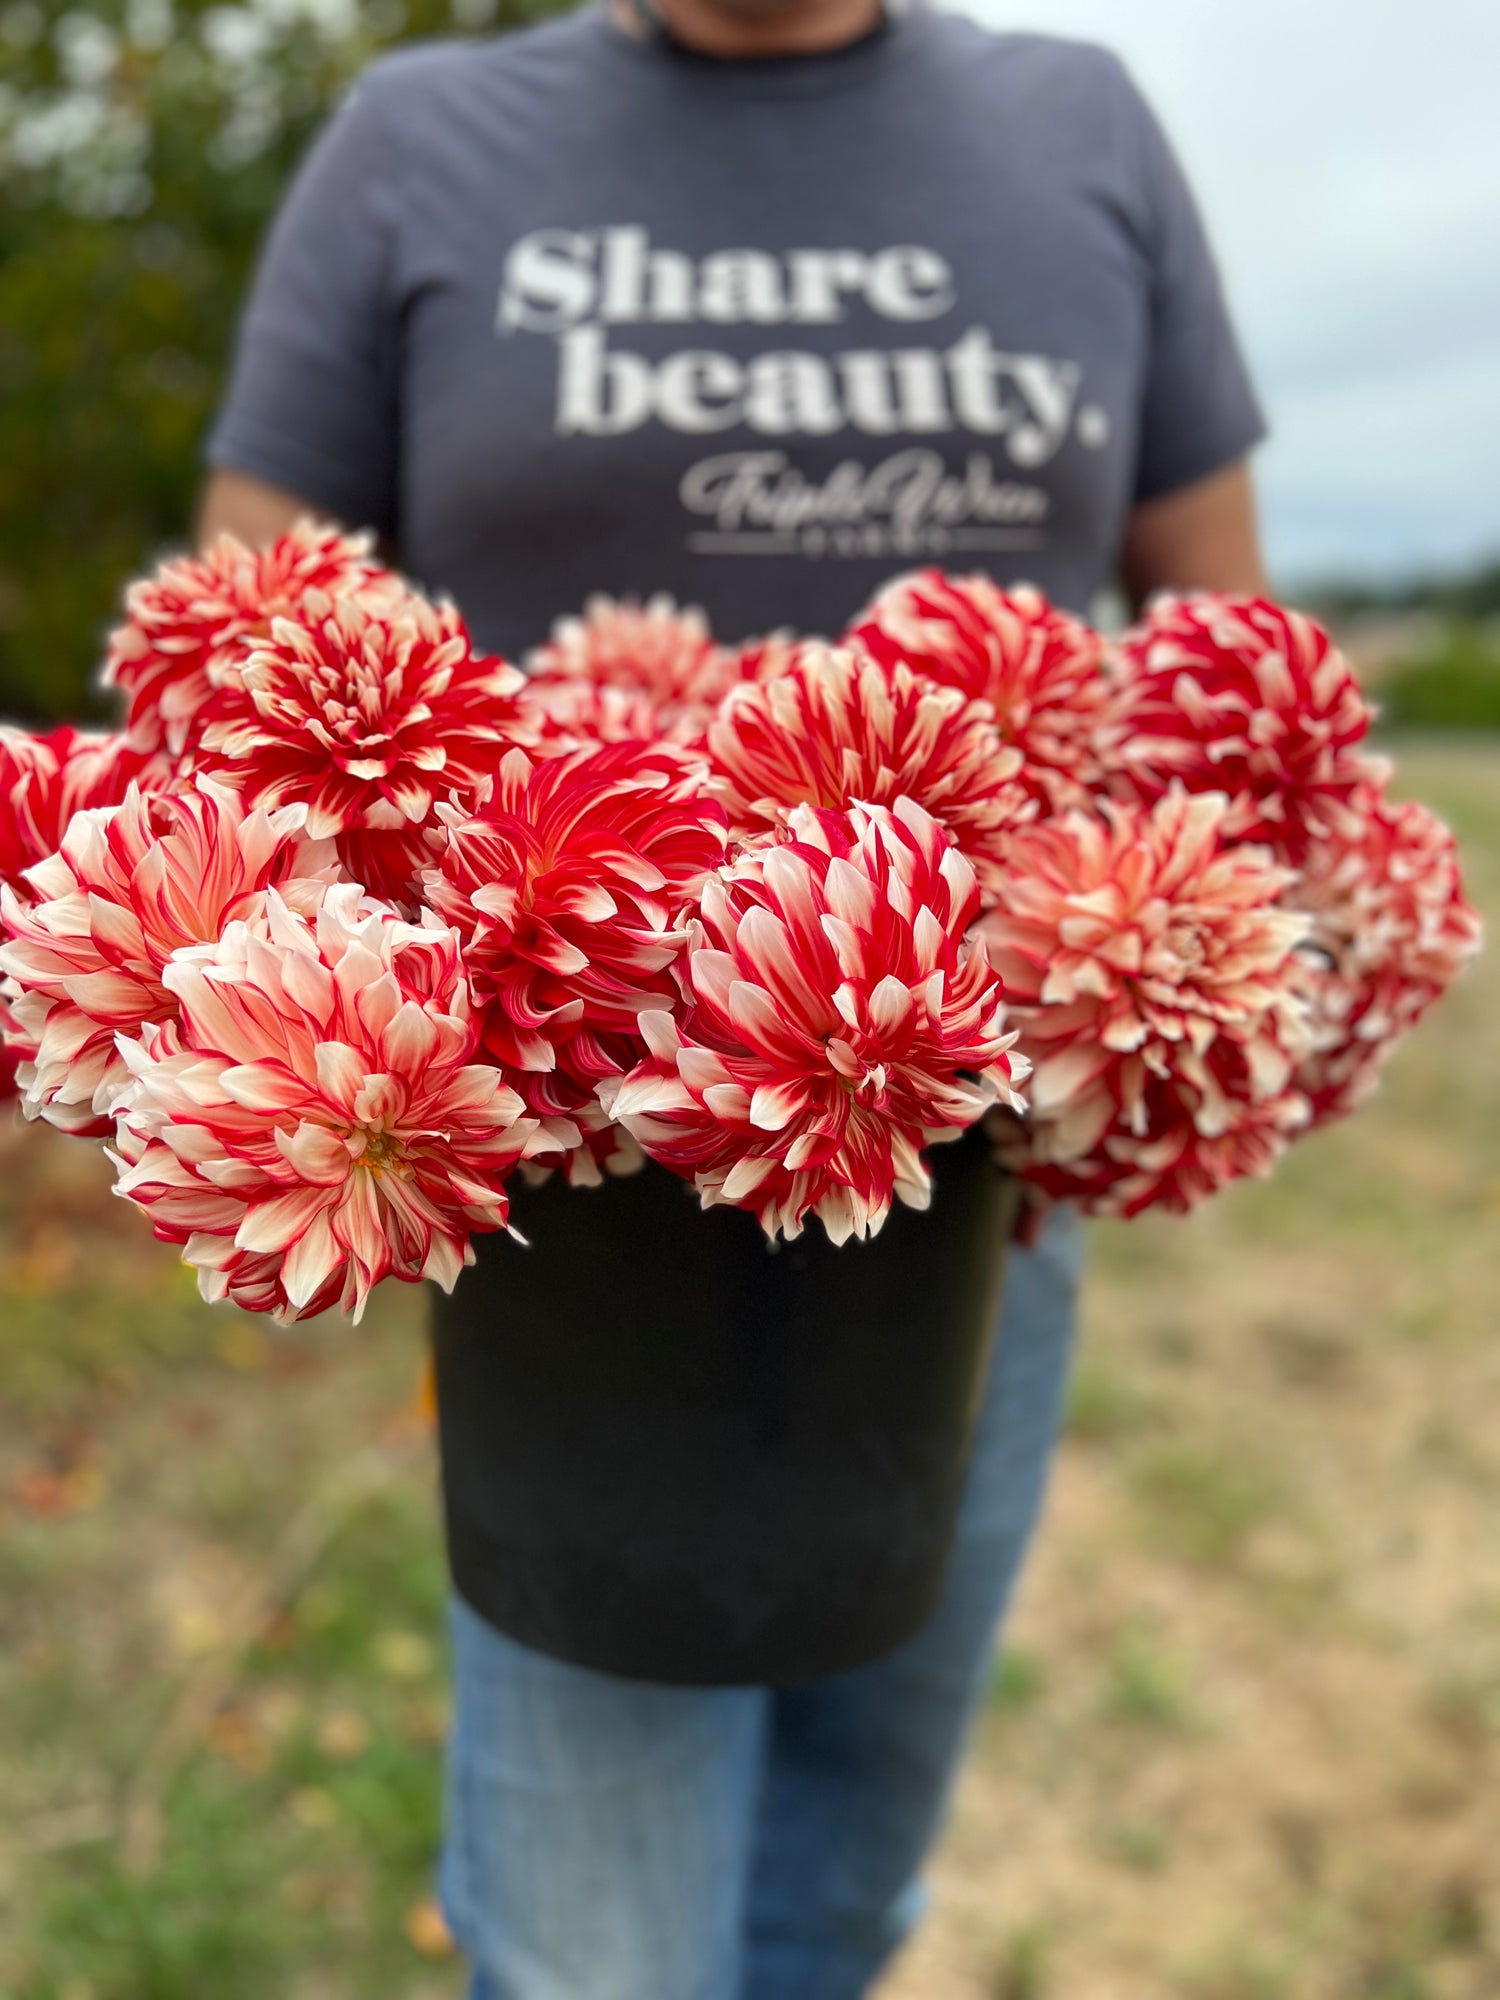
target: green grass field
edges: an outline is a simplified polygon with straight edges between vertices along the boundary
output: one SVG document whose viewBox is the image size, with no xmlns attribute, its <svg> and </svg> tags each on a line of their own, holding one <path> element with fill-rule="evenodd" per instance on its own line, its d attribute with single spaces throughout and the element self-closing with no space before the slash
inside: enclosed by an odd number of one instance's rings
<svg viewBox="0 0 1500 2000">
<path fill-rule="evenodd" d="M 1295 1152 L 1275 1182 L 1239 1189 L 1193 1220 L 1098 1226 L 1066 1436 L 985 1719 L 934 1874 L 936 1915 L 889 1983 L 888 2000 L 1491 2000 L 1500 1990 L 1500 1148 L 1500 970 L 1483 960 L 1404 1053 L 1371 1111 Z M 363 1326 L 280 1331 L 198 1306 L 189 1278 L 106 1190 L 93 1150 L 30 1130 L 0 1140 L 0 1996 L 16 2000 L 453 2000 L 462 1987 L 430 1902 L 445 1705 L 441 1567 L 431 1445 L 416 1409 L 421 1299 L 386 1287 Z M 1500 744 L 1473 739 L 1398 743 L 1405 789 L 1436 804 L 1461 832 L 1475 900 L 1500 924 Z"/>
</svg>

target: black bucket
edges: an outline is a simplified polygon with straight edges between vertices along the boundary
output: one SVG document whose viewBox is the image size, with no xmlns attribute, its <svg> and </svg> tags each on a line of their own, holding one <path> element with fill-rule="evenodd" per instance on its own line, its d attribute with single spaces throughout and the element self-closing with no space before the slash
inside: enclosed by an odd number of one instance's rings
<svg viewBox="0 0 1500 2000">
<path fill-rule="evenodd" d="M 512 1216 L 530 1246 L 487 1234 L 449 1299 L 435 1293 L 434 1338 L 450 1562 L 459 1594 L 502 1631 L 549 1654 L 622 1676 L 688 1684 L 791 1684 L 870 1662 L 914 1634 L 937 1606 L 1000 1306 L 1004 1257 L 1016 1210 L 1016 1184 L 996 1167 L 980 1129 L 931 1153 L 935 1201 L 925 1213 L 897 1206 L 874 1241 L 834 1248 L 814 1219 L 797 1241 L 770 1247 L 752 1215 L 723 1207 L 703 1211 L 686 1185 L 656 1166 L 596 1190 L 569 1190 L 560 1179 L 514 1194 Z"/>
</svg>

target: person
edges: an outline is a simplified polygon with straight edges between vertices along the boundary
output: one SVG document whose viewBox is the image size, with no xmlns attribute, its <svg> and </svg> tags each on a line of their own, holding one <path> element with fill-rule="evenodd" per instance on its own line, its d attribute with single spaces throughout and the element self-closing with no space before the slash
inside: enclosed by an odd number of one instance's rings
<svg viewBox="0 0 1500 2000">
<path fill-rule="evenodd" d="M 1078 613 L 1115 577 L 1135 603 L 1160 587 L 1256 592 L 1264 588 L 1248 454 L 1266 430 L 1197 206 L 1159 122 L 1114 54 L 1048 35 L 989 32 L 962 16 L 867 0 L 594 0 L 514 35 L 415 44 L 373 63 L 312 146 L 264 244 L 225 400 L 209 435 L 198 534 L 271 540 L 305 510 L 376 529 L 389 556 L 426 588 L 451 594 L 483 647 L 520 659 L 587 590 L 700 604 L 726 640 L 781 626 L 835 632 L 893 572 L 927 562 L 1033 582 Z M 473 1965 L 473 2000 L 852 2000 L 868 1991 L 925 1906 L 923 1874 L 1040 1511 L 1074 1343 L 1080 1226 L 1064 1209 L 1030 1250 L 1015 1250 L 942 1601 L 915 1638 L 870 1664 L 790 1687 L 668 1686 L 583 1667 L 520 1643 L 473 1607 L 482 1579 L 462 1579 L 451 1600 L 456 1692 L 441 1886 L 449 1926 Z M 483 1463 L 453 1464 L 444 1445 L 450 1528 L 485 1482 Z"/>
</svg>

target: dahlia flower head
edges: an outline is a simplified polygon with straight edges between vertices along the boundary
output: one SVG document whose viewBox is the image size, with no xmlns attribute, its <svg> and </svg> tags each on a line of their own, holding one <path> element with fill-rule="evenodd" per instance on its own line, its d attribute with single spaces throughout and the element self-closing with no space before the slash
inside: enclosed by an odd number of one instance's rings
<svg viewBox="0 0 1500 2000">
<path fill-rule="evenodd" d="M 678 606 L 670 596 L 659 593 L 645 602 L 596 594 L 588 599 L 582 615 L 557 620 L 549 641 L 526 656 L 531 692 L 542 715 L 543 754 L 566 753 L 592 743 L 629 740 L 691 742 L 700 739 L 721 697 L 736 676 L 734 657 L 714 641 L 701 609 Z"/>
<path fill-rule="evenodd" d="M 1000 982 L 969 930 L 980 908 L 976 873 L 938 822 L 908 798 L 891 807 L 795 808 L 775 835 L 707 878 L 678 969 L 680 1003 L 640 1014 L 649 1055 L 629 1076 L 601 1084 L 600 1098 L 649 1156 L 697 1186 L 702 1206 L 733 1205 L 755 1212 L 769 1238 L 796 1237 L 814 1214 L 835 1243 L 876 1234 L 896 1200 L 924 1209 L 932 1187 L 922 1147 L 958 1136 L 997 1101 L 1018 1107 L 1027 1065 L 1013 1052 Z"/>
<path fill-rule="evenodd" d="M 1008 891 L 979 926 L 1034 1070 L 1026 1128 L 995 1122 L 1005 1161 L 1054 1196 L 1071 1195 L 1093 1209 L 1118 1213 L 1117 1182 L 1165 1174 L 1155 1198 L 1183 1208 L 1236 1172 L 1257 1170 L 1270 1140 L 1306 1121 L 1294 1083 L 1296 1064 L 1311 1048 L 1307 1009 L 1297 984 L 1309 920 L 1283 903 L 1295 879 L 1265 848 L 1226 839 L 1232 804 L 1223 794 L 1192 795 L 1175 786 L 1152 806 L 1105 804 L 1099 816 L 1071 811 L 1026 830 L 1015 842 Z"/>
<path fill-rule="evenodd" d="M 1120 641 L 1111 663 L 1115 692 L 1104 751 L 1120 795 L 1150 802 L 1178 783 L 1191 792 L 1225 792 L 1232 802 L 1225 823 L 1226 838 L 1269 843 L 1281 861 L 1300 867 L 1311 840 L 1356 830 L 1358 795 L 1388 775 L 1388 765 L 1359 751 L 1373 717 L 1347 661 L 1315 621 L 1262 599 L 1211 594 L 1181 596 L 1163 593 L 1149 605 L 1144 620 Z"/>
<path fill-rule="evenodd" d="M 1313 1123 L 1320 1125 L 1350 1113 L 1371 1093 L 1389 1056 L 1482 946 L 1481 920 L 1464 898 L 1456 845 L 1450 830 L 1421 804 L 1391 801 L 1380 788 L 1372 787 L 1359 798 L 1356 828 L 1312 843 L 1293 894 L 1312 921 L 1311 947 L 1304 959 L 1303 986 L 1310 1009 L 1315 1048 L 1296 1073 L 1298 1086 L 1309 1100 Z"/>
<path fill-rule="evenodd" d="M 535 762 L 520 749 L 506 753 L 485 803 L 471 814 L 445 807 L 446 847 L 424 879 L 428 902 L 460 937 L 485 1050 L 567 1153 L 566 1170 L 575 1182 L 597 1181 L 601 1166 L 617 1171 L 640 1163 L 625 1134 L 605 1117 L 595 1087 L 633 1067 L 644 1051 L 636 1025 L 642 1010 L 671 1004 L 677 992 L 670 969 L 684 942 L 683 919 L 725 853 L 728 831 L 722 807 L 702 794 L 693 761 L 670 745 L 625 741 Z"/>
<path fill-rule="evenodd" d="M 371 559 L 372 533 L 345 535 L 307 515 L 266 549 L 253 549 L 228 532 L 220 534 L 204 554 L 173 558 L 127 589 L 125 621 L 111 634 L 102 676 L 104 686 L 119 688 L 126 702 L 126 727 L 132 746 L 147 752 L 164 750 L 174 758 L 190 750 L 212 712 L 214 692 L 251 643 L 267 639 L 275 616 L 297 617 L 310 591 L 329 597 L 356 594 L 375 604 L 402 592 L 399 579 Z"/>
<path fill-rule="evenodd" d="M 330 886 L 305 915 L 268 891 L 263 926 L 232 920 L 212 950 L 178 954 L 162 972 L 177 1012 L 120 1045 L 132 1079 L 118 1101 L 117 1193 L 145 1211 L 159 1239 L 179 1244 L 204 1296 L 291 1322 L 339 1305 L 358 1321 L 375 1283 L 431 1278 L 448 1290 L 473 1256 L 471 1235 L 508 1227 L 507 1174 L 548 1140 L 480 1050 L 455 933 L 434 923 L 414 927 L 346 883 Z"/>
<path fill-rule="evenodd" d="M 1149 1076 L 1142 1089 L 1141 1133 L 1113 1129 L 1090 1151 L 1079 1155 L 1060 1142 L 1058 1126 L 1044 1121 L 1028 1129 L 1007 1114 L 992 1113 L 988 1126 L 999 1162 L 1022 1178 L 1034 1202 L 1043 1210 L 1054 1202 L 1069 1201 L 1085 1213 L 1127 1220 L 1156 1207 L 1183 1216 L 1239 1178 L 1268 1178 L 1292 1142 L 1310 1129 L 1308 1100 L 1295 1088 L 1263 1098 L 1255 1094 L 1242 1052 L 1226 1041 L 1205 1060 L 1213 1111 L 1205 1118 L 1203 1092 L 1180 1078 Z"/>
<path fill-rule="evenodd" d="M 200 777 L 192 790 L 177 796 L 151 796 L 132 788 L 119 806 L 77 811 L 68 823 L 59 852 L 25 870 L 20 886 L 0 888 L 0 969 L 8 978 L 11 1019 L 5 1037 L 17 1059 L 23 1111 L 67 1131 L 97 1137 L 112 1131 L 114 1100 L 127 1075 L 115 1037 L 171 1017 L 177 1005 L 164 981 L 165 966 L 181 948 L 214 944 L 227 923 L 259 912 L 266 888 L 306 877 L 319 889 L 336 869 L 332 850 L 305 840 L 305 807 L 249 811 L 235 794 Z"/>
<path fill-rule="evenodd" d="M 0 986 L 0 1104 L 14 1102 L 19 1096 L 19 1067 L 23 1058 L 22 1035 L 15 1021 L 9 1000 Z"/>
<path fill-rule="evenodd" d="M 0 724 L 0 881 L 18 890 L 25 870 L 55 852 L 75 811 L 120 804 L 132 783 L 144 792 L 171 789 L 172 775 L 167 761 L 134 751 L 123 736 L 79 731 L 67 725 L 40 736 L 10 725 Z"/>
<path fill-rule="evenodd" d="M 132 782 L 144 789 L 161 789 L 170 779 L 166 760 L 132 750 L 123 736 L 81 732 L 65 726 L 40 736 L 0 723 L 0 882 L 24 903 L 28 896 L 25 871 L 55 852 L 75 811 L 120 803 Z M 5 997 L 0 992 L 0 1105 L 17 1099 L 20 1090 L 19 1065 L 35 1056 L 35 1048 L 21 1029 Z M 7 935 L 0 917 L 0 945 Z"/>
<path fill-rule="evenodd" d="M 1006 879 L 1008 842 L 1037 809 L 1020 782 L 1021 753 L 1002 741 L 988 704 L 919 676 L 906 662 L 883 663 L 858 646 L 835 646 L 808 640 L 794 648 L 782 671 L 763 681 L 742 681 L 729 691 L 708 731 L 709 791 L 723 802 L 736 834 L 752 836 L 777 830 L 794 810 L 805 805 L 840 810 L 854 803 L 888 806 L 907 798 L 945 825 L 989 892 Z"/>
<path fill-rule="evenodd" d="M 221 690 L 200 745 L 199 766 L 240 790 L 251 804 L 273 807 L 295 800 L 307 804 L 309 835 L 318 838 L 370 831 L 404 834 L 431 821 L 438 800 L 479 795 L 505 748 L 526 733 L 522 674 L 498 658 L 477 654 L 457 608 L 406 590 L 373 606 L 355 597 L 306 592 L 297 618 L 274 616 L 268 636 L 223 670 Z"/>
<path fill-rule="evenodd" d="M 1103 782 L 1100 735 L 1110 688 L 1104 673 L 1104 642 L 1090 627 L 1051 605 L 1040 591 L 1024 584 L 1006 591 L 983 574 L 956 577 L 931 567 L 895 578 L 881 590 L 845 635 L 887 665 L 902 661 L 924 678 L 989 703 L 1003 740 L 1020 752 L 1019 782 L 1045 814 L 1088 804 Z"/>
</svg>

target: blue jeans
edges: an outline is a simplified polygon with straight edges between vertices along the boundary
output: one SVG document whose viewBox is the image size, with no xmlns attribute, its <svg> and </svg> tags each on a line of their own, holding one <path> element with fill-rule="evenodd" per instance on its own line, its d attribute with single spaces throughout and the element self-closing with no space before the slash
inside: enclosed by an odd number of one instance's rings
<svg viewBox="0 0 1500 2000">
<path fill-rule="evenodd" d="M 986 1694 L 1001 1623 L 1037 1519 L 1064 1399 L 1074 1332 L 1081 1229 L 1073 1212 L 1056 1210 L 1035 1250 L 1012 1252 L 1001 1324 L 943 1600 L 929 1623 L 896 1653 L 854 1671 L 790 1688 L 687 1688 L 630 1681 L 559 1661 L 504 1637 L 455 1596 L 451 1603 L 456 1715 L 449 1748 L 441 1899 L 452 1932 L 474 1968 L 470 2000 L 859 2000 L 925 1907 L 920 1870 L 941 1825 L 969 1729 Z"/>
</svg>

